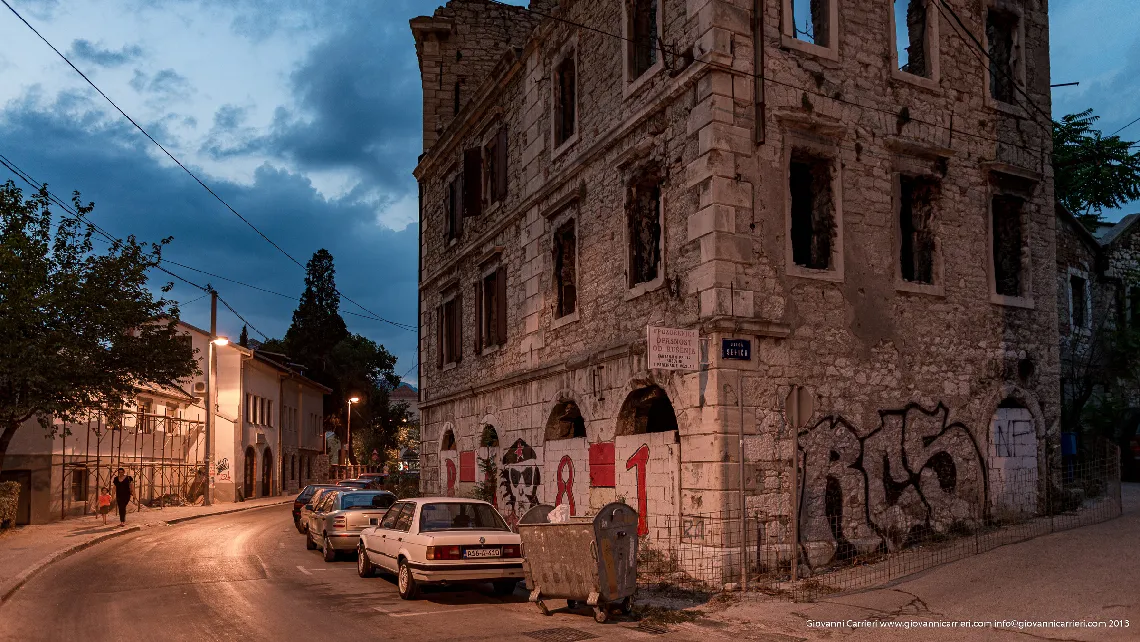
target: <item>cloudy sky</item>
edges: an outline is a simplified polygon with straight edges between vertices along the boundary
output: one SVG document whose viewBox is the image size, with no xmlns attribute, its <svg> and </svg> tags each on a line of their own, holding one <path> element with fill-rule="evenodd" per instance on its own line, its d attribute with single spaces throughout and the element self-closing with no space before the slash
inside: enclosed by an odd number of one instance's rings
<svg viewBox="0 0 1140 642">
<path fill-rule="evenodd" d="M 106 93 L 237 210 L 302 263 L 322 246 L 335 254 L 339 289 L 372 313 L 344 301 L 341 309 L 350 328 L 386 345 L 399 359 L 396 371 L 415 381 L 415 334 L 369 317 L 375 314 L 406 325 L 416 323 L 416 185 L 411 173 L 421 149 L 419 77 L 408 19 L 433 12 L 439 0 L 7 0 Z M 77 189 L 97 204 L 93 219 L 113 234 L 151 240 L 173 235 L 167 258 L 296 298 L 303 288 L 303 273 L 222 206 L 121 117 L 13 15 L 0 4 L 0 153 L 61 196 Z M 1051 5 L 1053 83 L 1079 81 L 1081 86 L 1054 90 L 1054 116 L 1094 107 L 1107 134 L 1140 115 L 1140 32 L 1140 3 L 1135 0 L 1052 0 Z M 257 330 L 275 338 L 284 335 L 295 301 L 172 266 L 192 282 L 210 282 Z M 183 318 L 199 326 L 209 325 L 209 302 L 190 286 L 177 282 L 172 296 L 184 303 Z M 236 337 L 242 322 L 223 308 L 219 314 L 220 332 Z M 1140 122 L 1121 134 L 1140 139 Z"/>
</svg>

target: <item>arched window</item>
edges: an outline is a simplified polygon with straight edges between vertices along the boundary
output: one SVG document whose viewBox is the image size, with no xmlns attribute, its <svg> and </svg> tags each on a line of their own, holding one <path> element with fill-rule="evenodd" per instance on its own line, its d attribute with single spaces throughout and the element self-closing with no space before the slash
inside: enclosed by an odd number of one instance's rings
<svg viewBox="0 0 1140 642">
<path fill-rule="evenodd" d="M 453 431 L 451 429 L 447 429 L 444 433 L 441 439 L 440 446 L 440 451 L 456 450 L 456 442 Z"/>
<path fill-rule="evenodd" d="M 666 392 L 658 386 L 652 385 L 631 392 L 624 401 L 618 416 L 616 435 L 631 435 L 647 433 L 677 431 L 677 420 L 673 406 Z"/>
<path fill-rule="evenodd" d="M 573 400 L 567 400 L 559 403 L 553 408 L 546 423 L 545 436 L 546 441 L 586 437 L 586 426 L 578 406 Z"/>
</svg>

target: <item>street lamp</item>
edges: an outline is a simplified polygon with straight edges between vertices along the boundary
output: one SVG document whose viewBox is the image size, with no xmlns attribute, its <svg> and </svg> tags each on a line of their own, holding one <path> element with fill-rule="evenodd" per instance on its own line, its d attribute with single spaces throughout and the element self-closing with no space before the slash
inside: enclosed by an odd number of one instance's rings
<svg viewBox="0 0 1140 642">
<path fill-rule="evenodd" d="M 351 441 L 351 420 L 352 404 L 359 402 L 359 397 L 355 396 L 348 398 L 348 409 L 346 426 L 347 430 L 346 441 L 346 446 L 345 463 L 350 465 Z"/>
</svg>

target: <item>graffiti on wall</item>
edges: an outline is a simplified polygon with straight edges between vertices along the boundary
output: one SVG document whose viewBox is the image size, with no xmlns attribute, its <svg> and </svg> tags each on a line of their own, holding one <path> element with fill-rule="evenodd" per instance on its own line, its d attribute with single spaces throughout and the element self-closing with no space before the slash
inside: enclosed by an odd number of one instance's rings
<svg viewBox="0 0 1140 642">
<path fill-rule="evenodd" d="M 648 534 L 647 513 L 646 467 L 649 460 L 650 450 L 647 444 L 642 444 L 626 461 L 626 470 L 635 469 L 636 479 L 636 494 L 637 498 L 636 507 L 639 516 L 638 535 L 643 536 Z"/>
<path fill-rule="evenodd" d="M 900 409 L 880 410 L 880 424 L 864 436 L 842 416 L 828 416 L 800 434 L 799 452 L 803 462 L 801 493 L 801 544 L 810 544 L 808 562 L 818 564 L 884 549 L 896 550 L 928 532 L 943 533 L 982 518 L 988 495 L 985 460 L 970 430 L 962 423 L 949 421 L 949 409 L 940 403 L 930 411 L 913 402 Z"/>
<path fill-rule="evenodd" d="M 445 459 L 446 475 L 446 488 L 445 492 L 447 497 L 454 497 L 456 492 L 457 471 L 456 468 L 455 460 L 450 458 Z"/>
<path fill-rule="evenodd" d="M 569 455 L 564 455 L 559 462 L 556 474 L 557 490 L 555 501 L 555 506 L 559 505 L 565 501 L 572 515 L 576 515 L 574 492 L 574 468 L 573 461 Z"/>
<path fill-rule="evenodd" d="M 228 458 L 223 457 L 217 462 L 215 467 L 216 469 L 217 481 L 222 482 L 226 482 L 231 481 L 231 476 L 228 469 L 230 468 Z"/>
<path fill-rule="evenodd" d="M 503 507 L 507 524 L 514 528 L 526 510 L 540 503 L 538 495 L 542 482 L 541 468 L 542 463 L 535 449 L 520 438 L 506 450 L 502 457 L 502 468 L 500 472 L 500 486 L 504 500 Z"/>
</svg>

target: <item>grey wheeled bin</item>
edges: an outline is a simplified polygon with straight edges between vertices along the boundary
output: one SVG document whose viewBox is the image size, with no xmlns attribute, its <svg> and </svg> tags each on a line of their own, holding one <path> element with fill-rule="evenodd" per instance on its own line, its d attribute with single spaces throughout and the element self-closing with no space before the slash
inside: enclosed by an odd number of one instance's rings
<svg viewBox="0 0 1140 642">
<path fill-rule="evenodd" d="M 519 522 L 518 530 L 523 545 L 525 578 L 530 600 L 546 615 L 551 614 L 544 599 L 566 599 L 570 609 L 583 603 L 593 608 L 596 622 L 604 622 L 613 608 L 628 614 L 632 609 L 636 581 L 638 513 L 625 503 L 609 503 L 594 518 L 574 517 L 563 523 L 549 523 L 549 514 L 553 507 L 540 504 L 527 511 Z"/>
</svg>

